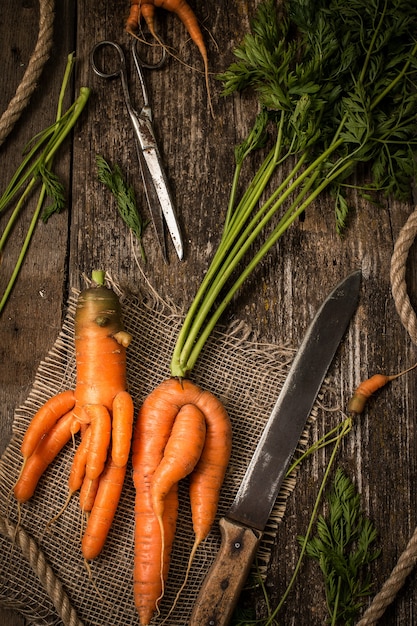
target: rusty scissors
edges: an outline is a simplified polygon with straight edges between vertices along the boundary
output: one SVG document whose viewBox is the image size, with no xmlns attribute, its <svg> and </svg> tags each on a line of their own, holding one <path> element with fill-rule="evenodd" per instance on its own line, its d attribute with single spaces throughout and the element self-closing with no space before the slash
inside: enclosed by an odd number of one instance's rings
<svg viewBox="0 0 417 626">
<path fill-rule="evenodd" d="M 105 40 L 98 43 L 94 46 L 90 57 L 92 68 L 97 75 L 105 79 L 120 78 L 122 86 L 124 98 L 135 136 L 135 142 L 146 199 L 164 259 L 167 263 L 168 258 L 164 223 L 164 219 L 179 259 L 183 259 L 183 242 L 169 185 L 162 163 L 153 128 L 153 116 L 145 80 L 143 69 L 158 69 L 165 63 L 166 54 L 163 50 L 160 60 L 153 64 L 146 62 L 139 56 L 136 39 L 131 39 L 130 48 L 142 91 L 143 105 L 139 112 L 133 106 L 128 83 L 128 74 L 125 54 L 121 46 L 113 41 Z M 100 68 L 97 63 L 97 56 L 100 50 L 104 52 L 104 48 L 113 49 L 117 54 L 117 69 L 106 71 Z"/>
</svg>

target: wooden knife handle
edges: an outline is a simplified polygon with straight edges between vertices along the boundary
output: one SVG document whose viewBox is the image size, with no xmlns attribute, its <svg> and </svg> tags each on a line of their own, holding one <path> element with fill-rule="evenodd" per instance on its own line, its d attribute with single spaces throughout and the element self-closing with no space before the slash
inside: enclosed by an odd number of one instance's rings
<svg viewBox="0 0 417 626">
<path fill-rule="evenodd" d="M 229 623 L 241 591 L 249 573 L 262 533 L 222 517 L 219 523 L 221 531 L 221 544 L 219 552 L 204 581 L 194 606 L 189 626 L 225 626 Z"/>
</svg>

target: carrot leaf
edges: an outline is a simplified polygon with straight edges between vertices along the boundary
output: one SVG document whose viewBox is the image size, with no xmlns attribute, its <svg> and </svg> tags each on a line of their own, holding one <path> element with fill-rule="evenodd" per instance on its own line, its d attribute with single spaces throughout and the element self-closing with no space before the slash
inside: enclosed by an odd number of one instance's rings
<svg viewBox="0 0 417 626">
<path fill-rule="evenodd" d="M 119 214 L 127 226 L 133 233 L 139 241 L 140 250 L 143 261 L 145 261 L 146 257 L 142 242 L 143 233 L 148 223 L 143 220 L 138 208 L 135 193 L 133 187 L 127 184 L 120 168 L 117 164 L 112 168 L 106 160 L 101 156 L 97 154 L 96 159 L 99 180 L 103 183 L 114 196 L 117 206 Z"/>
<path fill-rule="evenodd" d="M 341 622 L 348 626 L 356 623 L 359 611 L 365 598 L 371 593 L 372 585 L 368 567 L 380 554 L 380 550 L 373 547 L 377 537 L 377 533 L 371 521 L 361 512 L 360 497 L 351 481 L 339 467 L 335 473 L 333 485 L 327 496 L 328 514 L 319 516 L 316 523 L 316 535 L 306 542 L 306 555 L 317 561 L 324 577 L 327 604 L 332 625 Z M 299 536 L 299 542 L 303 545 L 305 538 Z"/>
</svg>

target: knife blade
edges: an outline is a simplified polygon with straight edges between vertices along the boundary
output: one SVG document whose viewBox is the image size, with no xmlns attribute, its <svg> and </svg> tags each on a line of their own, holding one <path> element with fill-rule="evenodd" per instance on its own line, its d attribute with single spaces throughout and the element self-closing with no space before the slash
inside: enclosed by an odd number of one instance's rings
<svg viewBox="0 0 417 626">
<path fill-rule="evenodd" d="M 227 626 L 247 577 L 267 523 L 289 466 L 323 381 L 358 303 L 361 278 L 361 271 L 356 271 L 340 282 L 327 297 L 317 312 L 307 331 L 261 437 L 230 509 L 220 520 L 221 544 L 217 555 L 203 583 L 192 612 L 190 626 Z"/>
</svg>

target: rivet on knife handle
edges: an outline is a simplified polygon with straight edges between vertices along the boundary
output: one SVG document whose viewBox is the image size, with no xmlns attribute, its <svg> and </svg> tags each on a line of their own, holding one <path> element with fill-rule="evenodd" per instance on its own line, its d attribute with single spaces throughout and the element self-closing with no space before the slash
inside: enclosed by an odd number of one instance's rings
<svg viewBox="0 0 417 626">
<path fill-rule="evenodd" d="M 219 522 L 222 537 L 220 549 L 203 584 L 191 616 L 190 626 L 224 626 L 229 623 L 234 609 L 254 559 L 261 537 L 262 533 L 227 519 L 223 518 Z"/>
</svg>

